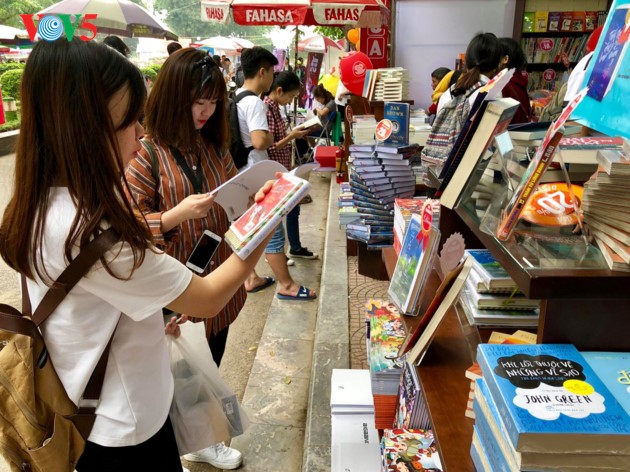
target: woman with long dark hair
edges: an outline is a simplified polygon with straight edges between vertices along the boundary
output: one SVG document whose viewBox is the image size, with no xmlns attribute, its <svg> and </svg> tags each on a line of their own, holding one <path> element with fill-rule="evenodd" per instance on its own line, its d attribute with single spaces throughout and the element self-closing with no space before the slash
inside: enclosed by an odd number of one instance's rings
<svg viewBox="0 0 630 472">
<path fill-rule="evenodd" d="M 0 254 L 9 266 L 25 276 L 32 306 L 37 306 L 54 280 L 89 242 L 110 227 L 120 235 L 120 240 L 69 293 L 44 324 L 42 331 L 50 358 L 71 400 L 77 404 L 102 352 L 114 332 L 95 422 L 76 471 L 143 470 L 148 458 L 166 472 L 183 470 L 168 415 L 174 390 L 161 308 L 166 306 L 175 311 L 208 318 L 216 315 L 237 291 L 262 254 L 264 243 L 245 262 L 234 255 L 204 279 L 193 274 L 180 262 L 155 248 L 149 227 L 138 219 L 134 203 L 125 199 L 124 168 L 140 149 L 139 139 L 144 132 L 138 121 L 147 94 L 141 72 L 122 55 L 102 44 L 62 38 L 54 42 L 38 41 L 28 59 L 22 81 L 22 118 L 17 147 L 14 191 L 0 226 Z"/>
</svg>

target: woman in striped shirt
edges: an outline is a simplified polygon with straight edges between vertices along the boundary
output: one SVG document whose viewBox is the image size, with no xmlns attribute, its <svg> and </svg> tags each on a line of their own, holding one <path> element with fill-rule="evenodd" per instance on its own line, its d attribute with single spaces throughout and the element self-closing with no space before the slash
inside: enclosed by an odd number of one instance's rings
<svg viewBox="0 0 630 472">
<path fill-rule="evenodd" d="M 166 60 L 159 73 L 146 106 L 145 125 L 147 132 L 138 155 L 128 166 L 125 173 L 132 193 L 146 219 L 157 244 L 170 255 L 185 263 L 205 229 L 222 236 L 229 229 L 229 221 L 221 206 L 213 202 L 208 193 L 238 173 L 229 151 L 226 87 L 222 72 L 212 59 L 201 51 L 187 47 L 174 53 Z M 222 311 L 214 318 L 206 322 L 206 332 L 214 360 L 219 366 L 224 352 L 230 323 L 236 319 L 246 300 L 246 292 L 243 285 Z M 189 460 L 212 463 L 216 467 L 230 469 L 238 467 L 243 459 L 240 452 L 219 444 L 185 457 Z M 232 252 L 226 242 L 222 241 L 205 273 L 223 263 Z"/>
</svg>

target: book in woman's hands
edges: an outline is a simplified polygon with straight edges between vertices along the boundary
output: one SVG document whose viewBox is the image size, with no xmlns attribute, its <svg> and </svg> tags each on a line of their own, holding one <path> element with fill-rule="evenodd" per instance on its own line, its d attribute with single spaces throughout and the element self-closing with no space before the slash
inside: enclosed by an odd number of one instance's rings
<svg viewBox="0 0 630 472">
<path fill-rule="evenodd" d="M 285 172 L 273 185 L 262 201 L 255 203 L 232 224 L 225 235 L 225 239 L 236 254 L 242 259 L 247 258 L 256 247 L 275 229 L 285 215 L 294 208 L 310 189 L 311 185 L 307 181 Z"/>
<path fill-rule="evenodd" d="M 296 127 L 296 129 L 306 129 L 317 126 L 322 127 L 323 127 L 322 123 L 320 119 L 317 115 L 314 115 L 314 116 L 304 122 Z"/>
</svg>

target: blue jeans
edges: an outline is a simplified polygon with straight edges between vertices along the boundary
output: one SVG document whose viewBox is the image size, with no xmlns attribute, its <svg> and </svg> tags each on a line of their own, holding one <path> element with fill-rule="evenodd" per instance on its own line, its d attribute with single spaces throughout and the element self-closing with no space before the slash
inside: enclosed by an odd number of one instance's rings
<svg viewBox="0 0 630 472">
<path fill-rule="evenodd" d="M 284 253 L 285 242 L 284 225 L 282 221 L 276 229 L 272 237 L 268 243 L 265 249 L 265 253 L 269 254 L 273 254 Z"/>
<path fill-rule="evenodd" d="M 286 219 L 286 223 L 287 237 L 289 241 L 290 250 L 295 251 L 299 251 L 302 247 L 300 239 L 299 230 L 299 225 L 300 205 L 298 204 L 295 208 L 288 213 Z"/>
</svg>

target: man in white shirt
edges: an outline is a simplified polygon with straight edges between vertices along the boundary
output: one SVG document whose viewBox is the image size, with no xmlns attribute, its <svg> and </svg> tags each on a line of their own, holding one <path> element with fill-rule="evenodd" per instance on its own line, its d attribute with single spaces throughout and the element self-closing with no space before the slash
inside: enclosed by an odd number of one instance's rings
<svg viewBox="0 0 630 472">
<path fill-rule="evenodd" d="M 276 57 L 269 51 L 261 47 L 255 47 L 244 50 L 241 56 L 241 62 L 245 81 L 242 87 L 236 91 L 235 97 L 244 91 L 254 92 L 256 96 L 247 96 L 241 99 L 237 105 L 240 133 L 243 144 L 246 148 L 253 147 L 249 154 L 248 161 L 249 167 L 257 162 L 268 159 L 267 150 L 273 143 L 273 136 L 269 131 L 266 113 L 266 108 L 260 96 L 264 93 L 269 91 L 273 82 L 274 74 L 274 67 L 278 62 Z"/>
</svg>

